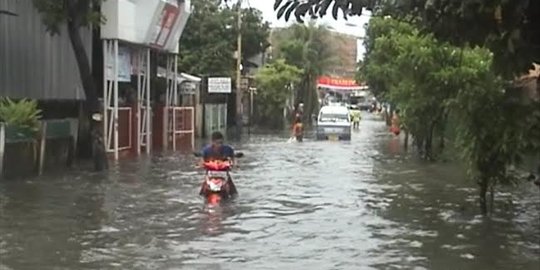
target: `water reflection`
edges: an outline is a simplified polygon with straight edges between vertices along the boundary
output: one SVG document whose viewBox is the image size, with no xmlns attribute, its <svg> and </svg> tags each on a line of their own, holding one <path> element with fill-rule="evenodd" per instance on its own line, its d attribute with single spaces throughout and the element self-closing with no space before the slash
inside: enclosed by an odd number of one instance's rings
<svg viewBox="0 0 540 270">
<path fill-rule="evenodd" d="M 301 144 L 286 144 L 287 138 L 271 135 L 257 135 L 238 146 L 247 156 L 233 174 L 241 196 L 234 201 L 214 207 L 207 207 L 198 195 L 202 173 L 193 166 L 197 160 L 187 155 L 159 155 L 148 159 L 127 161 L 115 167 L 107 176 L 76 170 L 63 174 L 21 182 L 1 182 L 0 190 L 0 269 L 360 269 L 538 269 L 540 253 L 540 231 L 538 190 L 520 186 L 521 191 L 509 193 L 503 190 L 497 196 L 497 210 L 493 218 L 485 219 L 477 215 L 475 186 L 467 181 L 459 167 L 446 164 L 425 164 L 402 152 L 399 142 L 389 134 L 381 122 L 365 120 L 351 143 L 317 142 L 307 140 Z"/>
</svg>

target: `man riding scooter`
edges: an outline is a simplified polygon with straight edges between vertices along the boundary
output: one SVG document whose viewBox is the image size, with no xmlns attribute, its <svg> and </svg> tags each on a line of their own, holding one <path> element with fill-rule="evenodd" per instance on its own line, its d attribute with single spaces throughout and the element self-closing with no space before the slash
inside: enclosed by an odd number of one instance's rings
<svg viewBox="0 0 540 270">
<path fill-rule="evenodd" d="M 209 161 L 228 161 L 234 164 L 235 153 L 233 148 L 231 146 L 224 144 L 224 135 L 220 132 L 214 132 L 211 136 L 211 144 L 203 148 L 202 152 L 202 156 L 201 165 Z M 236 188 L 231 178 L 229 177 L 227 185 L 225 185 L 226 192 L 228 196 L 236 196 L 238 193 Z M 203 182 L 202 187 L 201 185 L 200 195 L 206 195 L 207 189 L 206 182 Z"/>
</svg>

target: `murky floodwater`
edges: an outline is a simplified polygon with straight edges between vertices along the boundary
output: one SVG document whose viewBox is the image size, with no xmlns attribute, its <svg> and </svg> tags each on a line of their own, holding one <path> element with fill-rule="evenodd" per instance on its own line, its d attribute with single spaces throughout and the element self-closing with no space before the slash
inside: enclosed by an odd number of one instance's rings
<svg viewBox="0 0 540 270">
<path fill-rule="evenodd" d="M 402 152 L 397 141 L 388 135 L 382 122 L 365 120 L 351 143 L 305 141 L 301 144 L 287 144 L 286 139 L 275 136 L 255 136 L 237 148 L 247 154 L 234 176 L 241 196 L 234 202 L 212 209 L 206 208 L 197 194 L 202 173 L 193 167 L 194 158 L 182 155 L 157 157 L 144 161 L 123 163 L 107 177 L 86 172 L 72 172 L 63 175 L 25 181 L 0 183 L 0 269 L 287 269 L 540 269 L 540 191 L 526 184 L 515 194 L 500 192 L 497 196 L 498 211 L 489 221 L 477 215 L 475 186 L 464 179 L 461 169 L 450 165 L 424 164 Z"/>
</svg>

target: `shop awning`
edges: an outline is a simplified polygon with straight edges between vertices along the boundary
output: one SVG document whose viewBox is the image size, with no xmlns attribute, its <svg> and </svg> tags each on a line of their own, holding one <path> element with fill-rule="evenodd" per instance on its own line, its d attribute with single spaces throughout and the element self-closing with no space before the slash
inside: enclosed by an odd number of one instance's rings
<svg viewBox="0 0 540 270">
<path fill-rule="evenodd" d="M 179 84 L 185 81 L 196 83 L 200 83 L 201 82 L 201 78 L 190 74 L 184 73 L 179 73 L 177 76 L 177 81 Z M 162 67 L 158 67 L 157 76 L 160 77 L 165 78 L 167 74 L 167 70 L 166 69 Z"/>
<path fill-rule="evenodd" d="M 362 90 L 367 88 L 367 86 L 359 85 L 354 79 L 342 78 L 327 76 L 320 76 L 317 81 L 318 85 L 316 85 L 320 88 L 327 88 L 333 90 L 347 91 Z"/>
</svg>

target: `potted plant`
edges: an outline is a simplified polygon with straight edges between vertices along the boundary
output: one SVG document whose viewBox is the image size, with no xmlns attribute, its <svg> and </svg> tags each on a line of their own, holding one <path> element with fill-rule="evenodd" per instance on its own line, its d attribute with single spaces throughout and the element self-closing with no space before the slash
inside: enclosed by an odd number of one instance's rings
<svg viewBox="0 0 540 270">
<path fill-rule="evenodd" d="M 9 98 L 2 98 L 0 101 L 0 120 L 5 126 L 6 141 L 30 141 L 35 139 L 40 127 L 39 121 L 41 117 L 41 110 L 39 110 L 36 101 L 24 99 L 18 101 L 14 101 Z"/>
</svg>

